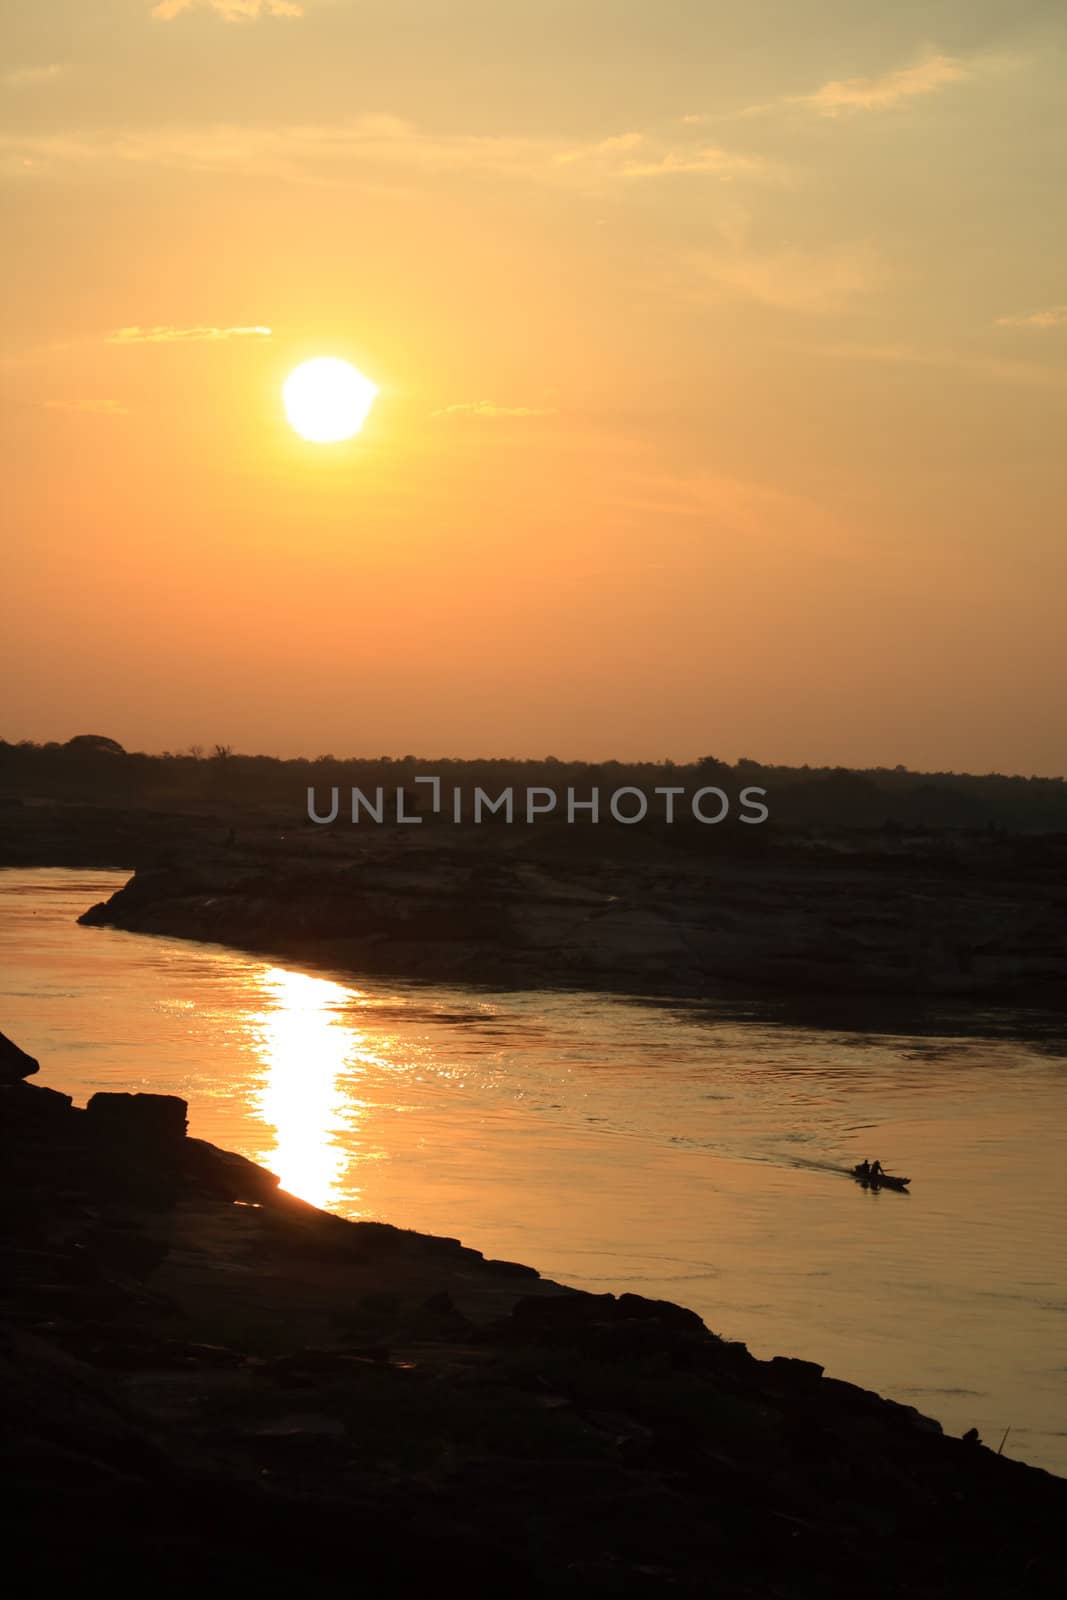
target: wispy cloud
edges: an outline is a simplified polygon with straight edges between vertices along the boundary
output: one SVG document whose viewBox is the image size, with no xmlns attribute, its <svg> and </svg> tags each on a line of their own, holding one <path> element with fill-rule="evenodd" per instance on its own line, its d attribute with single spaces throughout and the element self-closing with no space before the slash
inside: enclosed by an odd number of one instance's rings
<svg viewBox="0 0 1067 1600">
<path fill-rule="evenodd" d="M 814 91 L 750 105 L 738 111 L 713 114 L 693 113 L 679 118 L 681 126 L 696 127 L 709 124 L 778 115 L 785 111 L 799 111 L 830 118 L 893 110 L 957 84 L 970 81 L 995 70 L 1020 64 L 1015 59 L 987 57 L 965 59 L 935 52 L 909 66 L 874 75 L 829 81 Z"/>
<path fill-rule="evenodd" d="M 5 87 L 18 90 L 45 86 L 54 83 L 70 70 L 66 64 L 54 63 L 46 65 L 15 68 L 0 75 L 0 81 Z"/>
<path fill-rule="evenodd" d="M 856 300 L 875 291 L 887 281 L 890 271 L 872 246 L 863 244 L 820 252 L 791 247 L 772 253 L 754 253 L 740 245 L 723 253 L 704 252 L 690 258 L 690 264 L 699 282 L 731 291 L 758 303 L 779 309 L 818 314 L 844 310 Z"/>
<path fill-rule="evenodd" d="M 160 0 L 152 9 L 151 15 L 158 20 L 170 21 L 189 9 L 210 9 L 228 22 L 237 22 L 267 16 L 298 18 L 304 14 L 302 6 L 293 0 Z"/>
<path fill-rule="evenodd" d="M 133 326 L 120 328 L 108 336 L 107 343 L 117 344 L 211 342 L 247 338 L 271 338 L 272 330 L 265 326 L 203 327 L 181 328 L 167 325 L 150 327 Z"/>
<path fill-rule="evenodd" d="M 671 149 L 650 159 L 629 161 L 622 166 L 622 176 L 634 178 L 655 177 L 673 174 L 689 174 L 715 176 L 727 180 L 739 175 L 753 174 L 768 171 L 768 163 L 760 158 L 743 156 L 715 147 L 704 147 L 693 150 Z"/>
<path fill-rule="evenodd" d="M 472 416 L 482 418 L 521 418 L 553 416 L 557 414 L 555 408 L 543 408 L 523 406 L 503 406 L 484 400 L 453 404 L 430 413 L 435 417 L 446 416 Z"/>
<path fill-rule="evenodd" d="M 875 76 L 829 81 L 812 94 L 790 98 L 788 103 L 809 108 L 822 115 L 833 117 L 860 112 L 887 110 L 970 78 L 974 69 L 958 58 L 936 53 L 911 66 Z"/>
<path fill-rule="evenodd" d="M 1029 313 L 1003 316 L 995 320 L 998 326 L 1038 329 L 1044 329 L 1067 326 L 1067 305 L 1061 304 Z"/>
<path fill-rule="evenodd" d="M 100 415 L 129 415 L 128 408 L 113 400 L 107 399 L 96 400 L 76 399 L 53 399 L 42 402 L 44 409 Z"/>
<path fill-rule="evenodd" d="M 557 166 L 591 169 L 599 168 L 602 173 L 626 179 L 657 177 L 675 174 L 696 174 L 728 179 L 737 175 L 770 173 L 770 165 L 765 159 L 703 144 L 682 145 L 637 132 L 629 132 L 560 153 L 555 157 Z"/>
<path fill-rule="evenodd" d="M 272 127 L 223 124 L 201 126 L 86 130 L 60 134 L 0 134 L 0 164 L 24 176 L 90 165 L 114 168 L 149 166 L 204 173 L 229 173 L 316 184 L 380 183 L 399 173 L 409 179 L 435 179 L 446 173 L 531 182 L 589 192 L 636 180 L 690 173 L 721 181 L 737 177 L 778 180 L 783 169 L 760 157 L 709 146 L 704 141 L 635 132 L 578 145 L 559 138 L 438 134 L 396 117 L 377 114 L 333 124 L 295 124 Z"/>
</svg>

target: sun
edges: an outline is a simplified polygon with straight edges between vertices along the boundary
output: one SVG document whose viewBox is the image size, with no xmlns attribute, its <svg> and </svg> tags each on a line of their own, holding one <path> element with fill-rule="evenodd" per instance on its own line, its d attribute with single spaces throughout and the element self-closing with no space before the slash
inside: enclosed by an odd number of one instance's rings
<svg viewBox="0 0 1067 1600">
<path fill-rule="evenodd" d="M 304 362 L 289 375 L 283 386 L 283 401 L 287 417 L 294 430 L 306 440 L 316 443 L 333 443 L 352 438 L 363 427 L 378 391 L 376 386 L 348 362 L 333 357 L 321 357 Z"/>
</svg>

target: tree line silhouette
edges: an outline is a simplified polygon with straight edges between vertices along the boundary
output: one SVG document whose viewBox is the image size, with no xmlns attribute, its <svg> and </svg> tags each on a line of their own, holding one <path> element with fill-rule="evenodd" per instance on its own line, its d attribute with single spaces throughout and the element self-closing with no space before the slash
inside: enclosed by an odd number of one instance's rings
<svg viewBox="0 0 1067 1600">
<path fill-rule="evenodd" d="M 771 825 L 898 830 L 983 830 L 1034 833 L 1067 833 L 1067 785 L 1062 777 L 911 771 L 902 766 L 861 769 L 773 764 L 742 757 L 731 764 L 708 754 L 696 761 L 586 762 L 544 758 L 337 757 L 328 753 L 312 759 L 240 754 L 223 744 L 155 754 L 128 751 L 104 735 L 82 734 L 62 743 L 0 742 L 0 800 L 10 805 L 40 800 L 192 812 L 234 812 L 304 818 L 307 787 L 405 788 L 413 810 L 427 811 L 428 796 L 413 780 L 422 775 L 439 775 L 445 793 L 453 785 L 471 793 L 476 785 L 492 795 L 509 786 L 551 788 L 564 799 L 568 786 L 583 794 L 598 787 L 604 795 L 625 786 L 639 789 L 649 797 L 651 816 L 663 815 L 663 800 L 653 790 L 672 784 L 690 791 L 714 785 L 734 796 L 747 784 L 766 788 Z"/>
</svg>

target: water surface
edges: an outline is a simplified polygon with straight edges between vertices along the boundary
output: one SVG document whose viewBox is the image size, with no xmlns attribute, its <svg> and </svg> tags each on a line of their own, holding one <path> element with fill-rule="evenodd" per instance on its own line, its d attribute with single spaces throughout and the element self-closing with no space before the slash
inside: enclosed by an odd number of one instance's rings
<svg viewBox="0 0 1067 1600">
<path fill-rule="evenodd" d="M 459 1237 L 490 1255 L 528 1261 L 550 1277 L 596 1290 L 630 1290 L 691 1305 L 717 1333 L 744 1340 L 757 1356 L 781 1353 L 819 1361 L 833 1374 L 921 1408 L 956 1433 L 974 1425 L 995 1447 L 1010 1427 L 1005 1452 L 1067 1474 L 1067 1253 L 1063 1241 L 1067 1049 L 1053 1024 L 1003 1013 L 909 1033 L 831 1030 L 689 1005 L 645 1005 L 602 996 L 498 993 L 304 973 L 207 945 L 76 926 L 76 915 L 123 883 L 127 874 L 44 869 L 0 871 L 0 1028 L 42 1062 L 41 1080 L 83 1101 L 99 1088 L 176 1092 L 190 1101 L 190 1131 L 269 1165 L 291 1191 L 339 1212 Z M 912 1195 L 864 1193 L 841 1170 L 865 1154 L 913 1177 Z"/>
</svg>

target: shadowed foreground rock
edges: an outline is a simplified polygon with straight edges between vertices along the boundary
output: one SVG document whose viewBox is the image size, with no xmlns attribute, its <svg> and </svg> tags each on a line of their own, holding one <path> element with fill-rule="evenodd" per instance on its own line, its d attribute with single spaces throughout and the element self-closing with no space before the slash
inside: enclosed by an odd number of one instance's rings
<svg viewBox="0 0 1067 1600">
<path fill-rule="evenodd" d="M 39 1064 L 35 1058 L 29 1056 L 4 1035 L 0 1032 L 0 1085 L 11 1085 L 16 1084 L 39 1071 Z"/>
<path fill-rule="evenodd" d="M 284 1194 L 265 1170 L 185 1134 L 185 1102 L 157 1095 L 98 1095 L 81 1111 L 66 1096 L 16 1080 L 0 1086 L 3 1252 L 1 1346 L 6 1577 L 23 1568 L 33 1583 L 97 1580 L 174 1594 L 326 1583 L 388 1594 L 724 1596 L 1043 1596 L 1064 1592 L 1067 1482 L 942 1434 L 937 1423 L 790 1359 L 761 1362 L 709 1332 L 694 1313 L 669 1303 L 568 1291 L 515 1264 L 489 1261 L 455 1241 L 332 1217 Z"/>
</svg>

